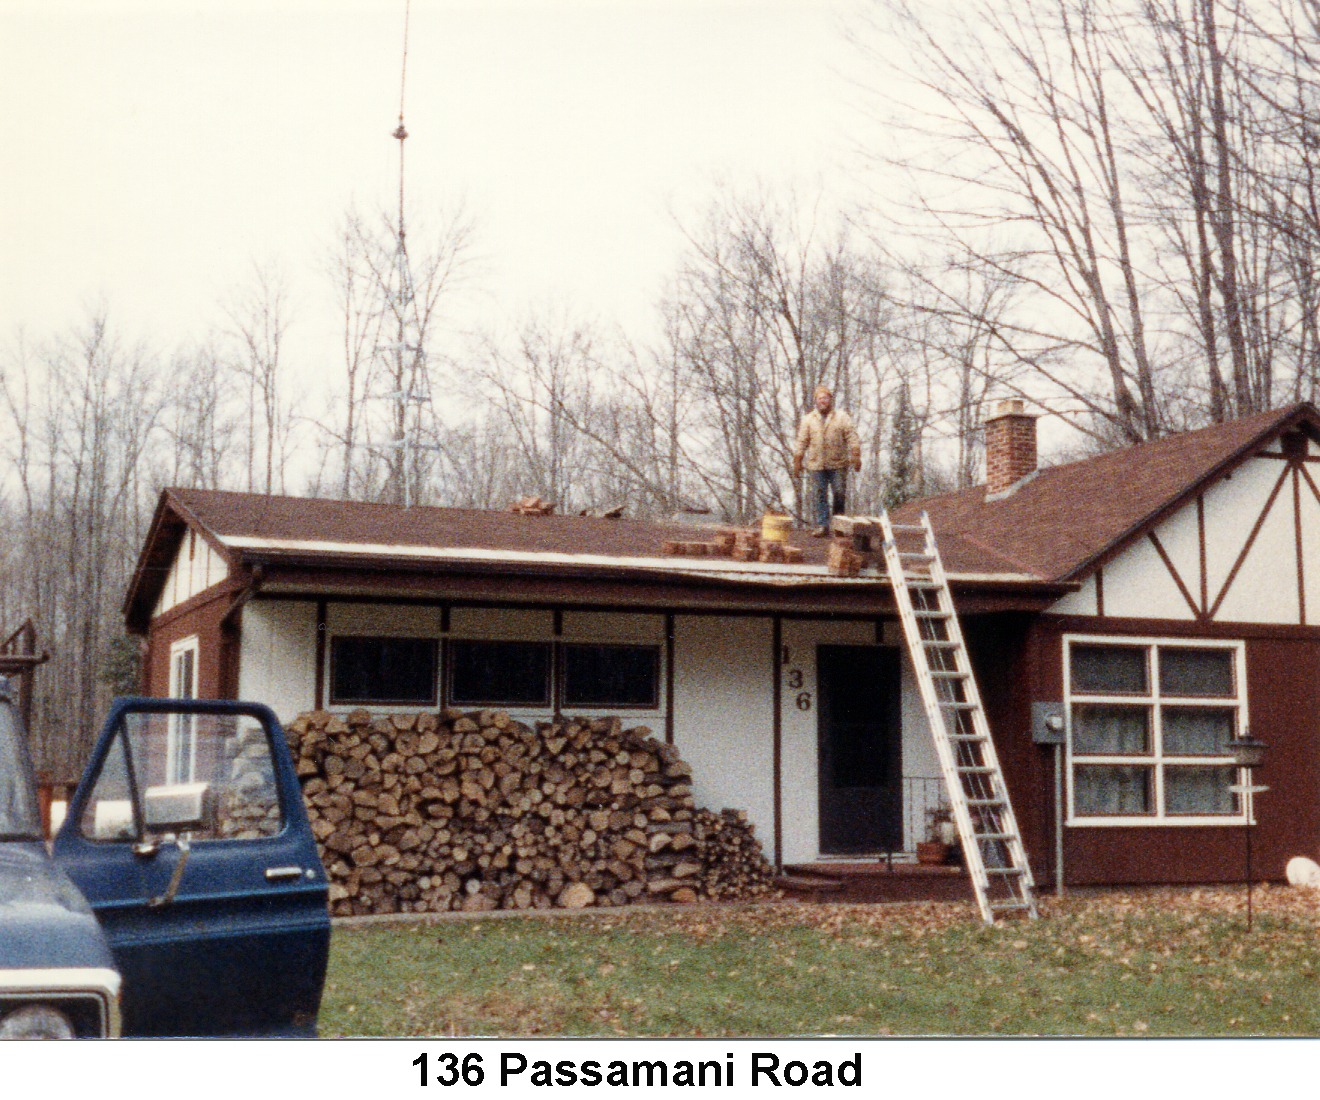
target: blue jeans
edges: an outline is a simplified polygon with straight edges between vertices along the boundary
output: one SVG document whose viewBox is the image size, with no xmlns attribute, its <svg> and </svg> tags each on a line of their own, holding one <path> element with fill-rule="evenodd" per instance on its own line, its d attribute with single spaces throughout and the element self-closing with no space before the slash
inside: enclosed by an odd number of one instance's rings
<svg viewBox="0 0 1320 1100">
<path fill-rule="evenodd" d="M 808 499 L 816 526 L 828 527 L 831 515 L 845 513 L 847 468 L 832 469 L 809 470 L 809 488 Z M 830 498 L 832 490 L 832 509 Z"/>
</svg>

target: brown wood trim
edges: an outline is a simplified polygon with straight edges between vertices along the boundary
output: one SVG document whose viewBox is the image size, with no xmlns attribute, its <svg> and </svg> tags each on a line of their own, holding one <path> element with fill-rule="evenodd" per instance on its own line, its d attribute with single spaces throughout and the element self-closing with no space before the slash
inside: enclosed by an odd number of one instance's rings
<svg viewBox="0 0 1320 1100">
<path fill-rule="evenodd" d="M 772 743 L 773 759 L 772 766 L 774 866 L 777 873 L 782 873 L 783 865 L 782 841 L 783 837 L 782 788 L 782 710 L 783 634 L 781 617 L 775 616 L 772 623 L 773 706 L 772 713 Z"/>
<path fill-rule="evenodd" d="M 148 631 L 153 632 L 168 626 L 178 619 L 218 600 L 224 599 L 244 590 L 249 582 L 247 577 L 231 577 L 198 593 L 151 620 Z"/>
<path fill-rule="evenodd" d="M 556 609 L 552 617 L 551 666 L 550 676 L 551 705 L 552 717 L 556 722 L 563 717 L 564 676 L 562 642 L 559 636 L 562 632 L 562 612 Z"/>
<path fill-rule="evenodd" d="M 325 682 L 326 676 L 328 640 L 328 608 L 327 601 L 323 599 L 316 602 L 316 635 L 314 700 L 316 709 L 323 709 L 327 695 Z"/>
<path fill-rule="evenodd" d="M 1289 469 L 1285 468 L 1270 494 L 1247 539 L 1238 557 L 1228 575 L 1214 603 L 1207 612 L 1207 617 L 1213 619 L 1226 596 L 1237 574 L 1249 553 L 1285 481 L 1289 475 Z"/>
<path fill-rule="evenodd" d="M 1096 605 L 1097 615 L 1102 618 L 1105 616 L 1104 603 L 1104 576 L 1103 567 L 1099 567 L 1095 571 L 1094 575 L 1096 596 Z"/>
<path fill-rule="evenodd" d="M 1306 625 L 1305 578 L 1303 555 L 1303 534 L 1301 516 L 1300 464 L 1294 464 L 1292 468 L 1292 478 L 1298 595 L 1299 624 Z"/>
<path fill-rule="evenodd" d="M 1194 618 L 1201 619 L 1205 617 L 1203 609 L 1198 607 L 1154 530 L 1148 534 L 1148 538 L 1158 554 L 1192 612 Z"/>
<path fill-rule="evenodd" d="M 334 571 L 290 570 L 283 566 L 267 566 L 266 594 L 296 599 L 343 598 L 335 589 L 391 587 L 416 590 L 416 600 L 437 607 L 447 600 L 455 606 L 574 608 L 579 610 L 734 614 L 795 616 L 808 619 L 866 620 L 897 614 L 889 585 L 807 585 L 795 588 L 747 585 L 719 586 L 661 583 L 653 577 L 631 583 L 545 576 L 456 574 L 432 575 Z M 1079 589 L 1078 582 L 1044 583 L 1030 586 L 1002 585 L 952 586 L 959 608 L 974 611 L 1010 610 L 1045 611 L 1062 596 Z M 370 603 L 407 597 L 406 591 L 376 595 L 368 591 L 347 595 L 348 602 Z M 269 591 L 283 586 L 285 593 Z"/>
<path fill-rule="evenodd" d="M 1320 502 L 1320 489 L 1312 478 L 1310 474 L 1304 467 L 1300 467 L 1299 472 L 1307 483 L 1317 501 Z"/>
<path fill-rule="evenodd" d="M 674 694 L 675 617 L 673 613 L 666 613 L 665 618 L 665 739 L 667 744 L 673 744 L 675 739 Z"/>
<path fill-rule="evenodd" d="M 1199 557 L 1200 606 L 1204 614 L 1208 606 L 1208 564 L 1205 522 L 1205 506 L 1204 495 L 1197 496 L 1196 503 Z"/>
<path fill-rule="evenodd" d="M 1320 642 L 1320 625 L 1273 624 L 1240 622 L 1197 621 L 1111 617 L 1102 619 L 1088 616 L 1062 615 L 1046 615 L 1041 617 L 1042 626 L 1061 633 L 1082 633 L 1171 637 L 1296 641 Z"/>
<path fill-rule="evenodd" d="M 168 501 L 168 506 L 185 525 L 187 529 L 195 530 L 211 548 L 232 568 L 240 567 L 239 552 L 229 547 L 207 527 L 205 523 L 172 492 L 167 489 L 165 493 Z"/>
</svg>

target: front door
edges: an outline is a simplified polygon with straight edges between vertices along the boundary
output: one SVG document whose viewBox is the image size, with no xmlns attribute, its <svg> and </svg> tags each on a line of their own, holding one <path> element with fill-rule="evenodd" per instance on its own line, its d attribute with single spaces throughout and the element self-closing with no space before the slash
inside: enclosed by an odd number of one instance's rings
<svg viewBox="0 0 1320 1100">
<path fill-rule="evenodd" d="M 122 977 L 125 1035 L 202 1035 L 312 1032 L 315 1025 L 328 949 L 327 885 L 280 726 L 265 707 L 224 702 L 144 699 L 117 702 L 54 845 L 54 857 L 81 889 L 102 924 Z"/>
<path fill-rule="evenodd" d="M 822 645 L 817 647 L 819 782 L 819 843 L 821 854 L 858 854 L 897 850 L 902 844 L 902 820 L 900 670 L 899 649 L 889 647 Z"/>
</svg>

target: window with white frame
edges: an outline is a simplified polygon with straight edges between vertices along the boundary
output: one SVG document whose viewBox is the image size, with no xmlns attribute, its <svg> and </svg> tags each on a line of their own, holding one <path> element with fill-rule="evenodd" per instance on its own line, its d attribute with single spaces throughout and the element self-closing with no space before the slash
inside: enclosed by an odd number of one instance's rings
<svg viewBox="0 0 1320 1100">
<path fill-rule="evenodd" d="M 1244 799 L 1230 789 L 1240 776 L 1226 743 L 1244 732 L 1247 724 L 1244 678 L 1244 648 L 1242 642 L 1124 639 L 1075 635 L 1064 640 L 1064 681 L 1069 720 L 1069 816 L 1072 824 L 1226 824 L 1245 821 Z"/>
<path fill-rule="evenodd" d="M 197 763 L 197 740 L 194 715 L 171 715 L 166 743 L 166 781 L 170 783 L 184 783 L 193 781 Z M 196 674 L 199 643 L 197 635 L 172 643 L 170 653 L 170 697 L 180 699 L 194 699 L 197 694 Z"/>
</svg>

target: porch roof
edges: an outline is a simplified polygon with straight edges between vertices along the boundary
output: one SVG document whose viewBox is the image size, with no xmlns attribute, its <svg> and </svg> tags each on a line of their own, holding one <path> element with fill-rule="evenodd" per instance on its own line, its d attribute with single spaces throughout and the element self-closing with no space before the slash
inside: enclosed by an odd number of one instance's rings
<svg viewBox="0 0 1320 1100">
<path fill-rule="evenodd" d="M 709 540 L 724 524 L 513 513 L 449 508 L 415 507 L 171 487 L 163 492 L 124 605 L 130 629 L 145 631 L 185 531 L 192 528 L 225 559 L 235 580 L 260 569 L 272 582 L 278 573 L 285 585 L 363 588 L 373 576 L 378 584 L 405 576 L 415 590 L 419 576 L 496 575 L 552 581 L 572 580 L 615 585 L 618 599 L 626 599 L 628 586 L 646 585 L 650 594 L 687 588 L 710 597 L 718 590 L 739 592 L 733 602 L 746 604 L 754 592 L 763 607 L 783 602 L 800 610 L 803 593 L 832 594 L 822 602 L 865 612 L 890 606 L 888 586 L 871 572 L 855 579 L 829 576 L 826 564 L 827 542 L 792 530 L 786 540 L 803 551 L 801 564 L 778 564 L 664 555 L 663 542 Z M 1064 590 L 955 535 L 940 545 L 954 587 L 995 592 L 1000 600 L 1018 592 L 1025 607 L 1036 607 Z"/>
</svg>

